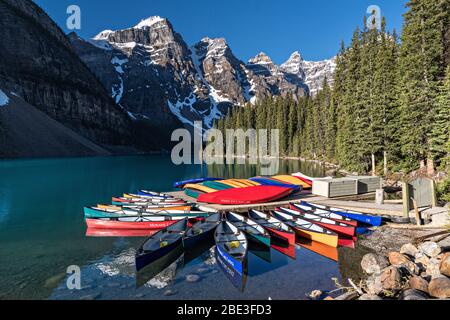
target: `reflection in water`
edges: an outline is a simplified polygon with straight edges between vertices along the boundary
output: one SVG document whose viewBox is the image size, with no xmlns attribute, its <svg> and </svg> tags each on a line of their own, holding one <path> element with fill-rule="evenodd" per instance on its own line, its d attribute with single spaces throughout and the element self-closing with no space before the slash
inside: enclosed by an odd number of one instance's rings
<svg viewBox="0 0 450 320">
<path fill-rule="evenodd" d="M 149 286 L 154 286 L 158 288 L 166 287 L 169 283 L 175 280 L 177 270 L 184 264 L 183 247 L 181 243 L 180 245 L 168 254 L 147 266 L 136 274 L 136 287 L 138 288 L 144 285 Z"/>
<path fill-rule="evenodd" d="M 249 241 L 248 244 L 248 248 L 249 252 L 250 252 L 261 259 L 269 263 L 271 263 L 271 252 L 270 247 L 259 242 L 255 241 Z"/>
<path fill-rule="evenodd" d="M 311 251 L 325 257 L 334 261 L 338 261 L 339 260 L 338 249 L 321 243 L 312 241 L 308 239 L 303 238 L 299 238 L 298 237 L 297 242 L 301 247 Z"/>
<path fill-rule="evenodd" d="M 293 260 L 296 260 L 296 249 L 294 245 L 289 245 L 289 243 L 285 241 L 276 238 L 272 238 L 271 241 L 271 248 L 287 256 Z"/>
<path fill-rule="evenodd" d="M 110 229 L 105 229 L 87 228 L 86 233 L 86 237 L 149 237 L 157 233 L 159 231 L 157 230 L 142 230 Z"/>
</svg>

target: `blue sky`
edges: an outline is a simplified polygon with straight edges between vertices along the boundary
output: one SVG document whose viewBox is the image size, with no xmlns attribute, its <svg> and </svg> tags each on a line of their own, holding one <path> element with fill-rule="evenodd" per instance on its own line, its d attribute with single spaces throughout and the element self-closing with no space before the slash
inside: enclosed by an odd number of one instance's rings
<svg viewBox="0 0 450 320">
<path fill-rule="evenodd" d="M 321 60 L 334 56 L 338 50 L 342 39 L 349 43 L 355 26 L 362 26 L 363 17 L 369 5 L 378 5 L 387 19 L 388 29 L 401 29 L 406 0 L 224 0 L 186 0 L 182 1 L 164 0 L 129 0 L 125 1 L 97 0 L 35 0 L 60 26 L 66 32 L 67 7 L 72 4 L 80 5 L 82 16 L 82 29 L 77 31 L 83 38 L 89 38 L 106 29 L 121 29 L 136 25 L 142 19 L 154 15 L 158 15 L 169 19 L 177 32 L 181 34 L 186 42 L 191 45 L 206 36 L 212 37 L 225 37 L 237 57 L 245 61 L 262 51 L 266 53 L 277 63 L 281 63 L 288 59 L 291 53 L 298 50 L 306 60 Z"/>
</svg>

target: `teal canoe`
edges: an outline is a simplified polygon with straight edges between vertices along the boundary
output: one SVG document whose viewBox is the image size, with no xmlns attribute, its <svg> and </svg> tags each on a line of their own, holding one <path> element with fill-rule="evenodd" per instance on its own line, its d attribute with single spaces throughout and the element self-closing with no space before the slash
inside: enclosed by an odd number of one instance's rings
<svg viewBox="0 0 450 320">
<path fill-rule="evenodd" d="M 230 189 L 234 188 L 232 187 L 216 181 L 207 181 L 209 182 L 204 182 L 203 185 L 212 189 L 219 191 Z"/>
<path fill-rule="evenodd" d="M 199 218 L 205 218 L 211 214 L 209 213 L 199 211 L 181 212 L 176 211 L 174 212 L 167 211 L 163 209 L 157 212 L 145 212 L 125 209 L 118 211 L 109 211 L 92 207 L 84 207 L 84 214 L 85 218 L 120 218 L 127 217 L 150 216 L 165 216 L 176 217 Z"/>
</svg>

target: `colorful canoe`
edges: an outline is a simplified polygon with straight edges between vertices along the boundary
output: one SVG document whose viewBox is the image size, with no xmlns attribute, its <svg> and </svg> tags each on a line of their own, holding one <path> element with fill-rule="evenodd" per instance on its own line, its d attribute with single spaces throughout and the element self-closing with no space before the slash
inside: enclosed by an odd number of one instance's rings
<svg viewBox="0 0 450 320">
<path fill-rule="evenodd" d="M 177 204 L 183 204 L 186 202 L 180 199 L 166 199 L 144 198 L 140 198 L 118 197 L 113 197 L 112 200 L 112 204 L 116 205 L 127 204 L 143 205 L 164 204 L 174 203 Z"/>
<path fill-rule="evenodd" d="M 185 217 L 193 218 L 202 217 L 206 217 L 210 214 L 205 212 L 192 210 L 190 206 L 184 207 L 163 208 L 149 209 L 138 209 L 120 208 L 113 206 L 100 205 L 96 207 L 84 207 L 84 213 L 85 217 L 90 218 L 112 218 L 133 217 L 137 217 L 141 216 L 146 217 L 158 216 Z"/>
<path fill-rule="evenodd" d="M 358 222 L 354 220 L 325 210 L 313 208 L 314 207 L 304 205 L 302 204 L 297 204 L 291 203 L 290 205 L 290 209 L 299 211 L 300 212 L 314 213 L 316 215 L 326 218 L 330 219 L 350 225 L 356 227 L 358 226 Z"/>
<path fill-rule="evenodd" d="M 260 183 L 261 185 L 268 186 L 275 186 L 292 189 L 292 193 L 297 193 L 302 191 L 302 187 L 298 185 L 295 185 L 281 182 L 274 179 L 269 178 L 265 177 L 255 177 L 250 179 L 251 180 Z"/>
<path fill-rule="evenodd" d="M 233 188 L 243 188 L 248 187 L 250 186 L 246 184 L 239 181 L 238 181 L 231 179 L 227 179 L 229 180 L 224 180 L 218 181 L 221 183 L 229 186 Z"/>
<path fill-rule="evenodd" d="M 87 228 L 86 235 L 86 237 L 148 237 L 158 232 L 158 230 L 132 230 L 122 229 L 124 230 L 116 229 L 103 229 Z"/>
<path fill-rule="evenodd" d="M 188 227 L 188 219 L 184 219 L 149 237 L 138 250 L 136 253 L 135 259 L 136 271 L 139 271 L 148 265 L 164 257 L 177 247 L 182 246 L 182 240 Z"/>
<path fill-rule="evenodd" d="M 245 233 L 249 237 L 254 239 L 269 247 L 270 247 L 270 234 L 260 225 L 255 221 L 251 219 L 238 214 L 231 212 L 225 214 L 228 223 L 229 222 Z"/>
<path fill-rule="evenodd" d="M 302 202 L 301 204 L 313 207 L 314 208 L 330 211 L 330 212 L 341 215 L 348 218 L 352 219 L 365 224 L 373 226 L 380 226 L 382 223 L 382 218 L 378 216 L 373 216 L 354 211 L 350 211 L 343 209 L 324 206 L 321 205 L 311 204 L 307 202 Z"/>
<path fill-rule="evenodd" d="M 296 235 L 294 231 L 288 226 L 279 220 L 265 213 L 255 210 L 250 210 L 248 214 L 251 219 L 252 219 L 271 233 L 273 236 L 288 242 L 291 245 L 295 245 Z"/>
<path fill-rule="evenodd" d="M 191 179 L 183 181 L 175 182 L 174 184 L 174 188 L 182 188 L 187 184 L 196 184 L 201 183 L 207 181 L 211 181 L 222 180 L 217 178 L 205 177 L 207 178 L 203 178 Z"/>
<path fill-rule="evenodd" d="M 237 205 L 254 204 L 272 202 L 287 197 L 292 193 L 292 189 L 275 186 L 253 186 L 255 187 L 250 187 L 238 189 L 230 189 L 207 194 L 201 194 L 197 197 L 199 202 L 224 205 Z"/>
<path fill-rule="evenodd" d="M 309 184 L 312 185 L 314 181 L 318 180 L 322 180 L 327 179 L 327 180 L 332 179 L 332 177 L 316 178 L 311 177 L 304 174 L 300 172 L 292 174 L 293 177 L 296 177 Z"/>
<path fill-rule="evenodd" d="M 310 213 L 306 212 L 299 212 L 299 211 L 286 208 L 277 208 L 277 210 L 288 214 L 294 217 L 298 217 L 311 222 L 327 229 L 335 232 L 341 235 L 352 237 L 355 236 L 355 227 L 344 223 L 339 222 Z"/>
<path fill-rule="evenodd" d="M 295 217 L 280 211 L 275 210 L 273 213 L 274 216 L 295 230 L 299 236 L 306 238 L 310 240 L 320 242 L 328 245 L 334 247 L 338 247 L 338 236 L 336 233 L 304 219 Z"/>
<path fill-rule="evenodd" d="M 292 176 L 288 175 L 279 175 L 271 177 L 283 183 L 287 183 L 291 184 L 298 185 L 302 186 L 303 189 L 311 189 L 312 185 L 303 181 L 302 180 Z"/>
<path fill-rule="evenodd" d="M 193 248 L 196 244 L 200 244 L 206 242 L 210 239 L 213 239 L 214 232 L 217 227 L 221 222 L 221 213 L 216 213 L 209 216 L 204 220 L 196 223 L 187 231 L 185 236 L 183 239 L 183 244 L 185 249 L 189 249 Z"/>
<path fill-rule="evenodd" d="M 204 186 L 213 189 L 217 191 L 225 190 L 229 189 L 231 189 L 234 188 L 230 186 L 222 183 L 219 181 L 208 181 L 210 182 L 205 182 L 201 184 Z"/>
<path fill-rule="evenodd" d="M 245 234 L 236 227 L 227 221 L 223 221 L 216 229 L 214 237 L 218 254 L 233 270 L 242 275 L 244 272 L 244 268 L 247 256 L 248 246 L 248 242 Z"/>
<path fill-rule="evenodd" d="M 143 196 L 157 197 L 164 198 L 172 198 L 174 197 L 165 193 L 161 193 L 147 190 L 139 190 L 138 193 L 138 195 Z"/>
<path fill-rule="evenodd" d="M 102 229 L 141 230 L 156 230 L 165 228 L 185 218 L 182 217 L 154 216 L 153 216 L 151 217 L 147 217 L 113 218 L 85 218 L 88 228 Z"/>
<path fill-rule="evenodd" d="M 201 192 L 204 193 L 212 193 L 218 191 L 216 190 L 208 187 L 201 184 L 187 184 L 183 187 L 186 189 L 188 189 Z"/>
</svg>

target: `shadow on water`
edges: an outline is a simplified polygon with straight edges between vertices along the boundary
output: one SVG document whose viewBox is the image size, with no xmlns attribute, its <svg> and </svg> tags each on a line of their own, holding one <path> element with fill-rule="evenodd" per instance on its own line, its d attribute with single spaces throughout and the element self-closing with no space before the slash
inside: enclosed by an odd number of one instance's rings
<svg viewBox="0 0 450 320">
<path fill-rule="evenodd" d="M 176 263 L 182 265 L 184 262 L 181 264 L 179 260 L 185 260 L 179 258 L 182 257 L 184 250 L 182 244 L 181 244 L 168 254 L 147 266 L 136 274 L 136 288 L 140 288 L 166 269 L 170 267 L 172 264 Z M 173 269 L 178 270 L 178 266 Z"/>
</svg>

